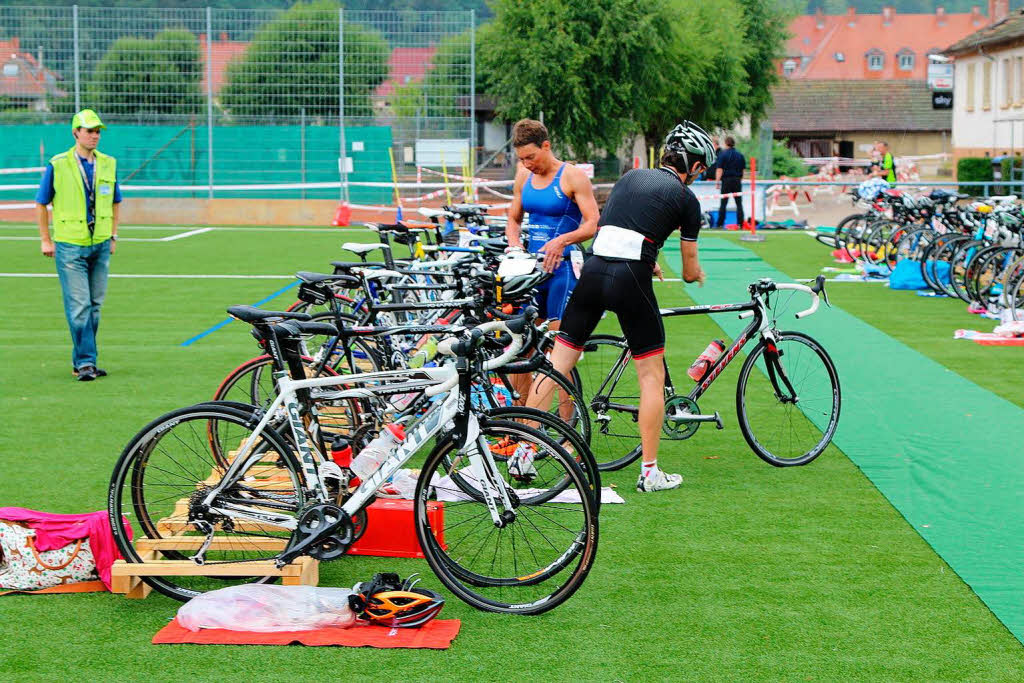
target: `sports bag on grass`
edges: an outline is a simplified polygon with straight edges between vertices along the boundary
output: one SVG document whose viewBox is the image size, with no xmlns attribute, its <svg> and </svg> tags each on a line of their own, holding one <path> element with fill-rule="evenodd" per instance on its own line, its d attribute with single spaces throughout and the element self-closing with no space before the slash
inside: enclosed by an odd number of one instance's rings
<svg viewBox="0 0 1024 683">
<path fill-rule="evenodd" d="M 22 524 L 0 520 L 0 591 L 37 591 L 77 583 L 98 580 L 96 566 L 88 538 L 79 539 L 63 547 L 45 551 L 37 551 L 35 541 L 36 532 Z"/>
</svg>

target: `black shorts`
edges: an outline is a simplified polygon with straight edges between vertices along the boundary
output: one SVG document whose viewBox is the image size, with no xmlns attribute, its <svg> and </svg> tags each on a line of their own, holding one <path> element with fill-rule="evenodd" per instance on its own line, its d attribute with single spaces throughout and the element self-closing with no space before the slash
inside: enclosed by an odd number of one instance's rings
<svg viewBox="0 0 1024 683">
<path fill-rule="evenodd" d="M 622 330 L 634 358 L 643 358 L 663 353 L 665 340 L 664 328 L 652 285 L 653 272 L 651 266 L 641 261 L 612 261 L 596 255 L 586 260 L 579 280 L 562 317 L 558 341 L 576 350 L 582 350 L 584 344 L 593 332 L 605 311 L 613 311 L 617 316 Z"/>
</svg>

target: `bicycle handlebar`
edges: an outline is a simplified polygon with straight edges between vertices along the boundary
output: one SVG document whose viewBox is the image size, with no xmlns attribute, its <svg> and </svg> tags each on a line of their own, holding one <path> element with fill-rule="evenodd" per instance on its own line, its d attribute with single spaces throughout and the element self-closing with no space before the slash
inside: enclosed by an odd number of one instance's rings
<svg viewBox="0 0 1024 683">
<path fill-rule="evenodd" d="M 525 315 L 510 321 L 493 321 L 474 327 L 468 338 L 449 337 L 438 344 L 437 351 L 438 355 L 456 356 L 468 354 L 479 345 L 486 334 L 496 332 L 504 332 L 511 336 L 512 342 L 501 355 L 483 363 L 483 371 L 491 370 L 509 363 L 523 348 L 526 329 L 530 322 L 530 313 L 536 314 L 532 307 Z M 425 390 L 425 395 L 434 396 L 451 390 L 459 383 L 457 374 L 445 382 Z"/>
<path fill-rule="evenodd" d="M 825 296 L 826 304 L 828 304 L 827 294 L 825 294 L 825 277 L 819 274 L 815 279 L 813 287 L 797 283 L 776 283 L 772 285 L 772 291 L 784 290 L 801 291 L 807 293 L 812 299 L 811 307 L 795 314 L 796 319 L 800 319 L 816 312 L 820 303 L 819 293 Z M 739 319 L 745 319 L 753 316 L 754 311 L 745 311 L 739 315 Z"/>
</svg>

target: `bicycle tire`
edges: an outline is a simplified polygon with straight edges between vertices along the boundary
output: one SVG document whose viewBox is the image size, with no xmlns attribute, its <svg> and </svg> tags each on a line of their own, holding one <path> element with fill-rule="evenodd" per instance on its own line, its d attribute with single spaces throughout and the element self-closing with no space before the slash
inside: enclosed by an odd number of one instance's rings
<svg viewBox="0 0 1024 683">
<path fill-rule="evenodd" d="M 557 607 L 574 594 L 583 583 L 595 560 L 598 540 L 598 517 L 583 472 L 572 457 L 540 432 L 514 422 L 488 421 L 487 427 L 493 433 L 504 430 L 515 438 L 545 444 L 550 461 L 558 464 L 579 494 L 579 503 L 529 502 L 522 500 L 513 507 L 514 515 L 500 527 L 495 526 L 481 495 L 466 495 L 462 483 L 453 488 L 443 480 L 452 470 L 454 442 L 449 439 L 439 443 L 426 459 L 417 484 L 414 503 L 417 535 L 426 560 L 443 584 L 460 599 L 482 611 L 535 615 Z M 542 536 L 545 544 L 529 542 L 528 535 L 535 532 Z M 483 540 L 464 545 L 474 532 L 479 532 Z"/>
<path fill-rule="evenodd" d="M 208 445 L 208 422 L 215 421 L 222 426 L 216 431 L 228 442 L 240 444 L 257 424 L 253 413 L 227 406 L 205 403 L 172 411 L 152 421 L 136 434 L 122 452 L 114 468 L 108 492 L 108 512 L 116 545 L 127 563 L 138 563 L 144 561 L 135 545 L 149 543 L 160 558 L 172 560 L 190 560 L 187 552 L 199 537 L 188 535 L 197 531 L 190 515 L 190 500 L 224 470 L 214 457 L 207 461 L 202 451 Z M 261 500 L 279 512 L 290 508 L 297 514 L 306 501 L 301 469 L 290 449 L 276 432 L 266 429 L 258 446 L 284 474 L 267 477 L 264 468 L 240 479 L 235 492 L 252 505 Z M 276 531 L 255 523 L 244 523 L 237 526 L 220 526 L 207 557 L 207 564 L 266 558 L 274 554 L 267 546 L 284 546 L 291 533 L 279 526 Z M 228 576 L 147 576 L 141 578 L 155 590 L 177 600 L 186 601 L 202 593 L 234 583 L 263 583 L 275 581 L 273 577 Z M 176 450 L 177 458 L 165 450 L 175 448 L 175 439 L 187 447 Z M 125 530 L 122 520 L 133 521 L 131 536 Z M 155 490 L 154 497 L 147 499 L 147 490 Z M 238 429 L 231 434 L 228 425 L 233 425 Z"/>
<path fill-rule="evenodd" d="M 620 392 L 616 392 L 627 373 L 629 367 L 621 367 L 618 377 L 614 378 L 610 375 L 619 365 L 623 352 L 628 353 L 628 347 L 623 337 L 612 335 L 592 335 L 584 345 L 584 352 L 579 365 L 584 384 L 584 402 L 591 415 L 591 434 L 590 445 L 600 471 L 614 471 L 624 468 L 639 458 L 642 453 L 637 417 L 639 408 L 639 386 L 633 372 L 629 374 Z M 610 350 L 613 360 L 598 358 L 602 353 L 602 348 Z"/>
<path fill-rule="evenodd" d="M 600 496 L 601 487 L 600 472 L 589 445 L 584 441 L 577 431 L 556 416 L 538 409 L 521 406 L 509 406 L 489 409 L 485 411 L 487 419 L 507 421 L 527 421 L 539 423 L 543 427 L 541 431 L 553 439 L 574 457 L 588 481 L 589 489 L 593 495 L 596 508 L 599 512 L 601 503 Z"/>
<path fill-rule="evenodd" d="M 552 403 L 545 412 L 555 415 L 575 430 L 589 446 L 592 426 L 589 412 L 578 388 L 569 378 L 555 370 L 551 363 L 546 363 L 532 372 L 529 386 L 531 391 L 538 382 L 548 379 L 556 384 L 556 389 L 551 398 Z M 506 375 L 498 368 L 490 374 L 496 376 L 507 388 L 515 385 L 511 375 Z M 523 395 L 520 400 L 526 402 L 527 396 Z"/>
<path fill-rule="evenodd" d="M 805 465 L 818 457 L 831 441 L 838 423 L 841 405 L 841 394 L 838 374 L 833 362 L 825 349 L 809 335 L 797 332 L 786 331 L 777 333 L 775 341 L 770 343 L 763 338 L 746 359 L 741 369 L 737 384 L 736 407 L 741 431 L 751 449 L 764 461 L 778 467 Z M 804 344 L 812 353 L 807 365 L 813 364 L 815 358 L 821 361 L 830 391 L 820 389 L 810 394 L 793 387 L 801 406 L 797 408 L 796 403 L 780 400 L 778 393 L 764 401 L 768 406 L 783 407 L 780 418 L 772 417 L 765 420 L 763 430 L 761 418 L 756 419 L 756 428 L 752 423 L 750 411 L 754 400 L 748 400 L 747 389 L 751 386 L 753 369 L 769 350 L 782 350 L 780 363 L 788 368 L 787 372 L 790 382 L 806 380 L 815 368 L 804 367 L 796 346 L 787 343 Z M 784 456 L 772 451 L 782 449 L 766 444 L 767 438 L 763 434 L 774 421 L 788 419 L 791 436 L 798 425 L 815 440 L 812 446 L 798 454 Z M 759 366 L 759 374 L 770 392 L 775 392 L 766 372 L 765 360 Z M 815 433 L 821 434 L 819 438 L 814 437 Z M 808 430 L 804 423 L 811 424 Z M 757 430 L 762 436 L 754 435 Z M 762 383 L 760 378 L 755 383 Z"/>
</svg>

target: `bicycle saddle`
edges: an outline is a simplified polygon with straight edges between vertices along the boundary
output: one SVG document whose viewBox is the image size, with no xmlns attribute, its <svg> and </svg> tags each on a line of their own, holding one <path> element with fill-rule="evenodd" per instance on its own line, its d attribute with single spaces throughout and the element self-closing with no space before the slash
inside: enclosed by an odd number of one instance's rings
<svg viewBox="0 0 1024 683">
<path fill-rule="evenodd" d="M 378 249 L 385 249 L 388 247 L 382 243 L 361 243 L 347 242 L 342 244 L 342 248 L 351 252 L 362 255 Z"/>
<path fill-rule="evenodd" d="M 296 277 L 308 284 L 331 283 L 337 283 L 349 286 L 357 286 L 361 285 L 361 281 L 357 278 L 351 275 L 343 273 L 327 274 L 304 271 L 300 271 L 296 273 Z"/>
<path fill-rule="evenodd" d="M 272 311 L 261 309 L 247 305 L 236 305 L 228 308 L 227 313 L 231 316 L 244 322 L 253 323 L 272 320 L 276 318 L 282 319 L 290 319 L 302 321 L 307 321 L 311 319 L 311 316 L 305 313 L 284 311 Z"/>
</svg>

